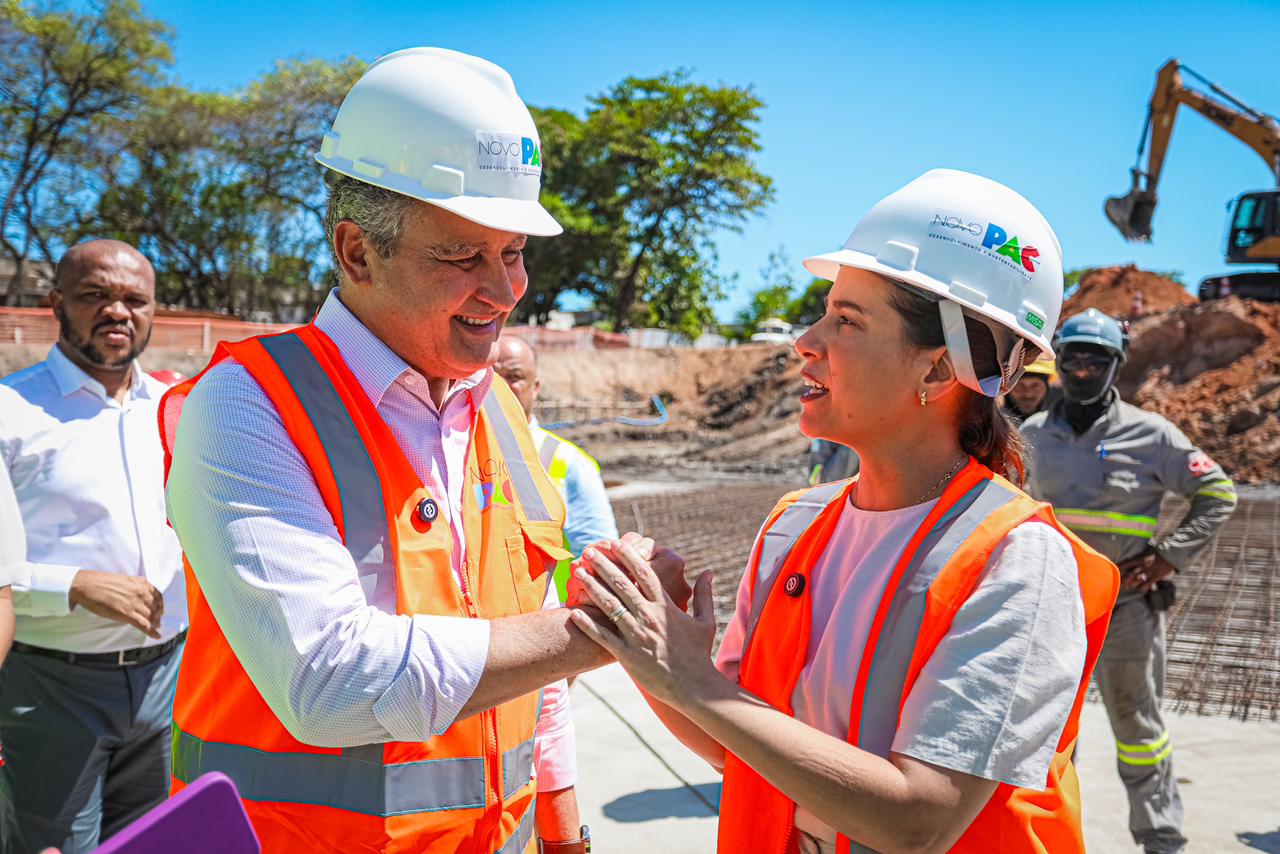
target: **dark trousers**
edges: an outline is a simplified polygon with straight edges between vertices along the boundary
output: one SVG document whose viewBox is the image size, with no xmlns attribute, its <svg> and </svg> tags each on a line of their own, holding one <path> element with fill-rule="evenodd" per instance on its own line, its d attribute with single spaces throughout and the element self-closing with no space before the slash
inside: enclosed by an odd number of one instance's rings
<svg viewBox="0 0 1280 854">
<path fill-rule="evenodd" d="M 11 652 L 0 674 L 0 734 L 17 823 L 15 842 L 9 849 L 24 854 L 54 847 L 67 854 L 89 851 L 167 798 L 169 788 L 172 710 L 182 646 L 149 663 L 124 667 L 74 664 L 30 653 Z"/>
</svg>

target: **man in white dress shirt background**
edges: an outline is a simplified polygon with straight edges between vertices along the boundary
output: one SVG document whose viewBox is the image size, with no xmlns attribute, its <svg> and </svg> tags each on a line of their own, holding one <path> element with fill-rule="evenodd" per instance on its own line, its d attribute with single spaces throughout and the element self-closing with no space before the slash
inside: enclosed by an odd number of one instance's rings
<svg viewBox="0 0 1280 854">
<path fill-rule="evenodd" d="M 17 635 L 0 677 L 0 736 L 13 789 L 22 851 L 56 846 L 66 854 L 90 850 L 164 799 L 168 793 L 172 700 L 186 624 L 186 603 L 179 546 L 166 523 L 163 494 L 163 458 L 156 423 L 158 404 L 166 386 L 143 373 L 136 360 L 148 342 L 155 303 L 153 267 L 134 247 L 116 240 L 95 240 L 71 247 L 59 262 L 50 302 L 60 325 L 59 339 L 45 361 L 0 380 L 0 457 L 12 483 L 26 539 L 25 559 L 12 582 Z"/>
</svg>

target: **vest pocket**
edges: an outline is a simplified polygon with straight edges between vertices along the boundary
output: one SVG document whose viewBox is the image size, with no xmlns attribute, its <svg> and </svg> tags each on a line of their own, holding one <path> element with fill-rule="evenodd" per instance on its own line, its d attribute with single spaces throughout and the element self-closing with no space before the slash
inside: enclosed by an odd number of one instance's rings
<svg viewBox="0 0 1280 854">
<path fill-rule="evenodd" d="M 542 608 L 550 575 L 541 571 L 542 567 L 536 567 L 537 577 L 531 572 L 530 561 L 532 546 L 527 546 L 524 533 L 508 535 L 504 539 L 518 611 L 524 613 L 538 610 Z M 533 550 L 533 559 L 541 562 L 545 559 L 539 551 Z"/>
</svg>

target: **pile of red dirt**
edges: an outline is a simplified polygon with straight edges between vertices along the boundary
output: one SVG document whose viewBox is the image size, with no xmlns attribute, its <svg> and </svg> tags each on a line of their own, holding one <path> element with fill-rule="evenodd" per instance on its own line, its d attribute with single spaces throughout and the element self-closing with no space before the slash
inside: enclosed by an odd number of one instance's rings
<svg viewBox="0 0 1280 854">
<path fill-rule="evenodd" d="M 1117 382 L 1125 399 L 1170 418 L 1195 443 L 1216 459 L 1236 481 L 1251 483 L 1280 483 L 1280 305 L 1233 298 L 1186 306 L 1136 320 L 1131 330 L 1130 356 Z"/>
<path fill-rule="evenodd" d="M 1066 319 L 1088 308 L 1094 308 L 1120 319 L 1158 313 L 1196 302 L 1196 298 L 1177 283 L 1166 277 L 1142 270 L 1131 264 L 1092 269 L 1081 278 L 1078 289 L 1064 304 L 1061 317 Z"/>
</svg>

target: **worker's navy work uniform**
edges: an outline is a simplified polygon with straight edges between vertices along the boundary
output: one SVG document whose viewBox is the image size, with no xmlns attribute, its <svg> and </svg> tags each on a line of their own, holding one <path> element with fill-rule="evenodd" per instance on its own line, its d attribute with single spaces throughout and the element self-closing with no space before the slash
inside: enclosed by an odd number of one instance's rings
<svg viewBox="0 0 1280 854">
<path fill-rule="evenodd" d="M 1077 435 L 1065 419 L 1063 401 L 1028 418 L 1021 429 L 1033 451 L 1026 491 L 1036 498 L 1052 503 L 1056 517 L 1094 548 L 1118 564 L 1142 554 L 1150 546 L 1178 570 L 1186 568 L 1233 512 L 1238 498 L 1234 486 L 1220 466 L 1191 443 L 1183 433 L 1163 417 L 1122 402 L 1113 388 L 1108 408 L 1083 434 Z M 1172 765 L 1172 744 L 1159 709 L 1164 687 L 1166 643 L 1166 610 L 1154 610 L 1146 595 L 1136 590 L 1121 591 L 1095 674 L 1115 736 L 1119 772 L 1129 795 L 1131 833 L 1150 852 L 1179 851 L 1187 842 L 1181 832 L 1183 809 Z M 1174 532 L 1155 541 L 1160 506 L 1166 491 L 1186 497 L 1192 505 Z"/>
</svg>

